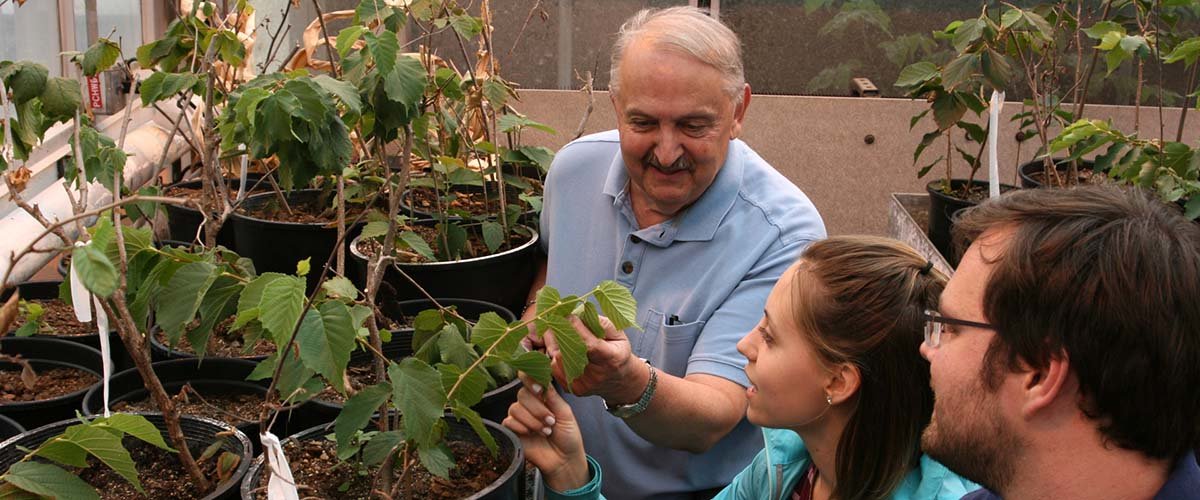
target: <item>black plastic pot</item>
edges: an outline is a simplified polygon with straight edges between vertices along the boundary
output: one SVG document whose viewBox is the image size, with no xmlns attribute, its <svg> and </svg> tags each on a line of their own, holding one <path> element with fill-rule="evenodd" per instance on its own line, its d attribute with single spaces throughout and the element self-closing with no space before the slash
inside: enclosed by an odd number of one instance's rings
<svg viewBox="0 0 1200 500">
<path fill-rule="evenodd" d="M 1042 160 L 1036 160 L 1021 165 L 1018 172 L 1022 188 L 1038 188 L 1043 187 L 1043 183 L 1033 177 L 1033 174 L 1044 172 L 1044 165 Z M 1061 175 L 1065 175 L 1068 164 L 1068 160 L 1064 158 L 1055 158 L 1055 168 Z M 1079 160 L 1079 167 L 1081 171 L 1094 170 L 1094 162 L 1089 160 Z"/>
<path fill-rule="evenodd" d="M 200 243 L 206 240 L 203 231 L 200 227 L 204 219 L 199 211 L 192 208 L 165 204 L 164 209 L 167 216 L 170 239 L 185 242 L 196 241 L 198 235 Z M 235 235 L 228 218 L 219 231 L 217 238 L 217 243 L 231 249 L 236 248 Z M 196 180 L 176 183 L 168 187 L 198 188 L 202 186 L 202 181 Z M 227 179 L 225 181 L 227 187 L 235 194 L 240 185 L 240 179 Z M 247 174 L 248 190 L 262 178 L 262 174 Z"/>
<path fill-rule="evenodd" d="M 297 262 L 310 258 L 311 270 L 307 276 L 308 292 L 315 291 L 322 268 L 328 259 L 336 250 L 337 230 L 332 223 L 298 223 L 267 220 L 247 215 L 250 211 L 277 202 L 277 195 L 273 193 L 261 193 L 246 198 L 241 206 L 246 210 L 234 212 L 230 219 L 237 243 L 237 250 L 240 255 L 251 259 L 259 273 L 268 272 L 295 273 Z M 314 202 L 321 190 L 311 189 L 290 192 L 285 195 L 290 206 Z M 347 242 L 352 240 L 361 230 L 363 223 L 348 227 Z"/>
<path fill-rule="evenodd" d="M 7 439 L 22 433 L 26 430 L 21 424 L 10 418 L 2 415 L 0 415 L 0 441 Z"/>
<path fill-rule="evenodd" d="M 203 394 L 252 394 L 265 397 L 269 381 L 245 381 L 257 364 L 251 361 L 228 358 L 207 358 L 203 360 L 193 358 L 156 362 L 151 365 L 169 395 L 175 395 L 187 383 Z M 129 369 L 113 376 L 110 382 L 110 405 L 123 401 L 140 401 L 150 396 L 137 369 Z M 319 413 L 315 413 L 309 405 L 303 405 L 280 416 L 271 430 L 275 434 L 284 435 L 329 421 Z M 102 386 L 98 385 L 88 390 L 82 401 L 82 412 L 88 416 L 102 414 Z M 235 424 L 237 428 L 248 436 L 256 454 L 260 449 L 258 421 Z"/>
<path fill-rule="evenodd" d="M 484 420 L 484 424 L 495 439 L 499 447 L 498 456 L 509 456 L 510 462 L 504 473 L 481 491 L 464 500 L 518 500 L 524 498 L 522 494 L 524 462 L 524 455 L 518 439 L 510 430 L 489 420 Z M 253 493 L 259 486 L 262 477 L 264 457 L 260 455 L 254 460 L 246 474 L 240 488 L 242 500 L 252 500 L 256 498 Z M 479 442 L 478 437 L 469 425 L 447 414 L 449 426 L 446 434 L 447 439 Z M 300 440 L 323 439 L 325 435 L 334 432 L 334 427 L 332 423 L 315 427 L 289 437 L 284 443 L 294 439 Z"/>
<path fill-rule="evenodd" d="M 61 281 L 38 281 L 22 283 L 17 286 L 21 299 L 40 299 L 45 300 L 58 298 Z M 132 360 L 115 330 L 110 330 L 109 335 L 111 353 L 114 373 L 134 366 Z M 47 335 L 36 335 L 40 337 L 60 339 L 79 343 L 100 350 L 100 336 L 98 332 L 86 335 L 69 336 Z M 0 295 L 0 301 L 7 300 L 9 293 Z"/>
<path fill-rule="evenodd" d="M 60 339 L 44 337 L 5 337 L 0 340 L 0 352 L 9 355 L 19 355 L 30 362 L 35 371 L 64 367 L 80 369 L 95 374 L 99 382 L 102 371 L 101 355 L 99 351 L 83 344 Z M 11 418 L 27 428 L 33 428 L 75 416 L 87 389 L 80 390 L 51 399 L 25 402 L 15 402 L 0 404 L 0 414 Z M 0 367 L 5 370 L 20 370 L 15 364 L 3 362 Z"/>
<path fill-rule="evenodd" d="M 67 427 L 80 423 L 77 419 L 71 418 L 53 423 L 26 432 L 0 443 L 0 470 L 6 470 L 13 464 L 21 460 L 27 454 L 23 449 L 35 449 L 48 439 L 63 433 Z M 217 485 L 213 492 L 203 498 L 205 500 L 213 500 L 237 498 L 237 486 L 242 480 L 249 467 L 253 456 L 249 441 L 243 433 L 237 431 L 229 438 L 224 439 L 221 449 L 240 456 L 241 460 L 231 477 Z M 181 418 L 180 424 L 185 437 L 194 456 L 198 456 L 206 448 L 218 439 L 217 433 L 230 430 L 224 423 L 209 419 L 185 416 Z M 156 413 L 142 413 L 142 415 L 159 429 L 170 445 L 163 417 Z"/>
<path fill-rule="evenodd" d="M 194 359 L 198 357 L 193 353 L 178 349 L 171 348 L 158 340 L 157 331 L 157 326 L 152 328 L 149 337 L 152 358 L 155 362 L 180 359 Z M 268 356 L 260 355 L 233 358 L 225 357 L 219 357 L 208 354 L 204 359 L 230 359 L 247 360 L 253 362 L 260 362 Z"/>
<path fill-rule="evenodd" d="M 396 263 L 386 269 L 379 295 L 384 302 L 422 299 L 426 296 L 396 269 L 402 269 L 433 297 L 453 297 L 480 300 L 500 305 L 513 311 L 519 311 L 523 308 L 537 271 L 538 255 L 540 251 L 538 232 L 531 230 L 534 236 L 520 246 L 495 254 L 455 261 L 424 263 Z M 357 249 L 357 237 L 350 247 L 348 268 L 360 288 L 364 285 L 367 272 L 367 257 Z"/>
<path fill-rule="evenodd" d="M 948 195 L 941 191 L 941 179 L 927 184 L 926 189 L 930 197 L 930 202 L 928 235 L 931 241 L 952 267 L 956 267 L 960 259 L 957 251 L 953 248 L 952 233 L 954 220 L 959 212 L 979 203 Z M 951 182 L 951 188 L 956 191 L 965 185 L 968 181 L 954 178 Z M 987 190 L 989 186 L 987 181 L 975 180 L 971 185 Z M 1017 188 L 1013 186 L 1001 184 L 1001 193 Z"/>
</svg>

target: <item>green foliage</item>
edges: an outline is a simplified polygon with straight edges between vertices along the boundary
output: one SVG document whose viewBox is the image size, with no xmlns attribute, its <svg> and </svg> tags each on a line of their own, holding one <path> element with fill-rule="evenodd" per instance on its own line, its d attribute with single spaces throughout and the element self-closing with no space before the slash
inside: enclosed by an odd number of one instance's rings
<svg viewBox="0 0 1200 500">
<path fill-rule="evenodd" d="M 121 55 L 120 47 L 117 43 L 105 38 L 101 38 L 84 52 L 80 64 L 84 74 L 88 76 L 93 76 L 110 68 Z"/>
<path fill-rule="evenodd" d="M 16 491 L 5 489 L 0 491 L 5 498 L 22 498 L 19 493 L 24 492 L 34 496 L 24 498 L 48 498 L 58 500 L 75 500 L 100 499 L 99 495 L 95 490 L 76 475 L 52 464 L 25 461 L 13 464 L 4 475 L 0 477 L 6 486 L 12 486 Z"/>
</svg>

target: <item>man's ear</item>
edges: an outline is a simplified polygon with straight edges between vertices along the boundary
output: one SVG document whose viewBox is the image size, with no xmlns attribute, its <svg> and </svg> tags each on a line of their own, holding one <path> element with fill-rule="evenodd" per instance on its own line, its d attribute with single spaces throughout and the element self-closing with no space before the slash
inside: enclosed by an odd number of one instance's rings
<svg viewBox="0 0 1200 500">
<path fill-rule="evenodd" d="M 861 384 L 861 373 L 858 367 L 851 363 L 840 363 L 832 369 L 829 380 L 826 385 L 825 392 L 831 399 L 834 405 L 839 404 L 853 397 L 857 392 Z"/>
<path fill-rule="evenodd" d="M 731 139 L 735 139 L 739 137 L 741 133 L 745 115 L 751 100 L 751 89 L 749 84 L 744 84 L 742 92 L 742 100 L 740 104 L 735 107 L 733 118 L 734 122 L 732 126 Z"/>
<path fill-rule="evenodd" d="M 1021 410 L 1022 417 L 1028 417 L 1053 405 L 1060 396 L 1068 396 L 1069 392 L 1076 390 L 1072 380 L 1069 357 L 1064 350 L 1051 356 L 1046 366 L 1039 368 L 1029 368 L 1022 376 L 1022 388 L 1023 398 Z"/>
</svg>

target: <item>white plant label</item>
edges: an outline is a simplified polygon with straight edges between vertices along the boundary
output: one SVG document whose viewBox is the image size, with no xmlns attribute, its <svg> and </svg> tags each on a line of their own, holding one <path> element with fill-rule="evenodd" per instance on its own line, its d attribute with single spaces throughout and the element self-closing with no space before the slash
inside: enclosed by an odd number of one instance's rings
<svg viewBox="0 0 1200 500">
<path fill-rule="evenodd" d="M 112 371 L 111 348 L 109 336 L 109 324 L 108 319 L 98 299 L 89 292 L 79 278 L 74 261 L 72 261 L 69 271 L 72 303 L 77 320 L 84 323 L 91 322 L 94 316 L 97 325 L 102 357 L 102 373 L 103 415 L 106 417 L 110 416 L 109 400 L 110 382 Z M 91 244 L 76 241 L 75 246 L 81 247 Z"/>
<path fill-rule="evenodd" d="M 1000 194 L 1000 180 L 998 170 L 998 141 L 1000 125 L 999 117 L 1004 104 L 1005 92 L 993 90 L 991 97 L 989 109 L 988 155 L 989 163 L 989 194 L 990 198 L 997 198 Z"/>
<path fill-rule="evenodd" d="M 300 499 L 291 470 L 279 440 L 274 434 L 267 432 L 260 434 L 260 441 L 263 447 L 265 461 L 266 473 L 270 474 L 267 491 L 268 500 L 296 500 Z"/>
</svg>

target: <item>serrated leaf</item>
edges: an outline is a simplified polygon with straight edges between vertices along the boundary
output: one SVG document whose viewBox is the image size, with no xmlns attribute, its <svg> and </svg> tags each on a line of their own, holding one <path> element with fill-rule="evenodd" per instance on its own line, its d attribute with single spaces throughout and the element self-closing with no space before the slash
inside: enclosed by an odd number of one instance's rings
<svg viewBox="0 0 1200 500">
<path fill-rule="evenodd" d="M 219 270 L 212 264 L 205 262 L 195 262 L 182 265 L 172 276 L 157 303 L 155 311 L 158 324 L 166 334 L 171 346 L 177 345 L 183 332 L 184 326 L 193 320 L 205 295 L 219 274 Z"/>
<path fill-rule="evenodd" d="M 16 62 L 16 67 L 8 78 L 7 87 L 11 90 L 13 103 L 18 105 L 43 94 L 48 80 L 48 72 L 47 68 L 39 64 L 27 61 Z M 73 118 L 74 111 L 70 114 Z"/>
<path fill-rule="evenodd" d="M 92 76 L 111 67 L 120 55 L 120 48 L 116 43 L 104 38 L 99 38 L 97 42 L 87 49 L 83 55 L 81 66 L 85 75 Z"/>
<path fill-rule="evenodd" d="M 482 367 L 476 369 L 464 375 L 464 368 L 449 364 L 439 364 L 437 368 L 441 378 L 441 383 L 452 403 L 459 403 L 466 406 L 472 406 L 481 401 L 489 386 L 490 377 Z M 453 394 L 449 394 L 451 390 L 455 390 Z"/>
<path fill-rule="evenodd" d="M 448 447 L 445 444 L 439 443 L 432 446 L 420 447 L 418 450 L 419 459 L 422 465 L 431 473 L 437 476 L 445 479 L 449 479 L 450 470 L 455 467 L 454 457 Z"/>
<path fill-rule="evenodd" d="M 366 26 L 355 24 L 341 30 L 336 38 L 336 49 L 340 57 L 344 58 L 354 45 L 363 35 L 367 30 Z"/>
<path fill-rule="evenodd" d="M 349 83 L 335 79 L 327 75 L 322 74 L 313 77 L 313 81 L 315 82 L 328 92 L 336 96 L 346 106 L 348 110 L 356 114 L 361 113 L 361 100 L 357 89 Z"/>
<path fill-rule="evenodd" d="M 942 72 L 942 85 L 948 90 L 953 90 L 959 85 L 970 80 L 972 76 L 980 72 L 980 54 L 967 53 L 957 57 L 946 65 Z"/>
<path fill-rule="evenodd" d="M 388 230 L 389 224 L 387 221 L 372 221 L 365 224 L 359 236 L 364 239 L 368 239 L 377 238 L 386 235 Z"/>
<path fill-rule="evenodd" d="M 178 73 L 156 72 L 143 80 L 139 88 L 143 105 L 148 106 L 152 103 L 163 99 L 167 99 L 186 89 L 194 87 L 199 81 L 199 77 L 192 73 Z M 256 89 L 260 93 L 266 93 L 261 89 Z M 245 104 L 250 104 L 253 99 Z"/>
<path fill-rule="evenodd" d="M 96 491 L 76 475 L 61 468 L 53 465 L 27 461 L 13 464 L 2 477 L 3 480 L 23 490 L 48 498 L 66 500 L 87 500 L 100 498 Z"/>
<path fill-rule="evenodd" d="M 504 232 L 503 228 L 500 224 L 493 221 L 486 221 L 481 224 L 481 228 L 485 244 L 490 252 L 495 253 L 504 242 Z"/>
<path fill-rule="evenodd" d="M 117 270 L 104 253 L 94 244 L 75 248 L 72 253 L 72 261 L 71 265 L 75 267 L 79 278 L 87 289 L 98 296 L 106 298 L 112 295 L 118 284 Z"/>
<path fill-rule="evenodd" d="M 234 323 L 230 329 L 238 329 L 259 317 L 262 311 L 261 306 L 263 292 L 268 284 L 276 280 L 283 278 L 287 278 L 287 275 L 276 273 L 264 273 L 247 284 L 240 295 L 238 303 L 238 312 Z"/>
<path fill-rule="evenodd" d="M 394 430 L 393 431 L 381 432 L 374 434 L 366 444 L 362 447 L 362 456 L 363 464 L 369 467 L 378 465 L 404 441 L 404 436 L 402 432 Z"/>
<path fill-rule="evenodd" d="M 393 53 L 394 61 L 394 72 L 384 75 L 384 89 L 387 96 L 391 101 L 402 105 L 411 110 L 416 108 L 420 101 L 424 92 L 427 80 L 427 75 L 423 66 L 418 60 L 410 56 L 402 55 L 397 59 Z"/>
<path fill-rule="evenodd" d="M 363 35 L 367 45 L 368 50 L 374 60 L 378 75 L 386 79 L 395 66 L 399 47 L 398 39 L 395 33 L 384 29 L 379 35 L 368 32 Z"/>
<path fill-rule="evenodd" d="M 543 286 L 537 293 L 535 297 L 535 302 L 539 316 L 548 313 L 552 315 L 561 316 L 569 313 L 569 309 L 555 309 L 561 303 L 562 299 L 559 293 L 555 288 L 548 286 Z"/>
<path fill-rule="evenodd" d="M 289 276 L 284 276 L 266 284 L 262 293 L 259 320 L 265 330 L 269 332 L 277 345 L 283 345 L 287 343 L 298 321 L 304 306 L 304 299 L 305 281 L 301 278 Z"/>
<path fill-rule="evenodd" d="M 962 119 L 966 112 L 967 106 L 952 93 L 941 93 L 935 100 L 932 105 L 935 120 L 938 125 L 940 130 L 946 130 Z"/>
<path fill-rule="evenodd" d="M 601 338 L 605 338 L 605 333 L 599 318 L 599 314 L 595 305 L 590 302 L 584 302 L 578 315 L 581 320 L 596 337 Z"/>
<path fill-rule="evenodd" d="M 904 68 L 900 73 L 894 85 L 898 87 L 910 87 L 922 84 L 937 76 L 938 72 L 937 66 L 931 62 L 921 61 L 910 65 Z"/>
<path fill-rule="evenodd" d="M 608 317 L 618 331 L 633 327 L 637 328 L 636 324 L 637 306 L 636 301 L 628 289 L 612 280 L 606 280 L 598 285 L 593 295 L 599 305 L 604 316 Z"/>
<path fill-rule="evenodd" d="M 51 119 L 60 118 L 65 119 L 73 116 L 79 109 L 81 101 L 81 94 L 79 84 L 75 80 L 58 77 L 54 77 L 46 81 L 45 87 L 40 97 L 42 104 L 41 112 Z"/>
<path fill-rule="evenodd" d="M 300 357 L 306 366 L 320 374 L 337 390 L 344 393 L 344 372 L 355 344 L 356 329 L 348 307 L 340 302 L 328 301 L 323 303 L 315 310 L 311 310 L 306 314 L 297 336 L 297 343 L 300 349 Z"/>
<path fill-rule="evenodd" d="M 547 388 L 552 381 L 551 372 L 551 361 L 544 353 L 538 352 L 524 352 L 509 360 L 508 362 L 512 367 L 523 372 Z"/>
<path fill-rule="evenodd" d="M 511 332 L 508 324 L 495 312 L 486 312 L 480 316 L 471 331 L 470 342 L 484 352 L 490 352 L 498 354 L 505 354 L 513 352 L 519 345 L 522 336 L 521 329 L 515 329 Z"/>
<path fill-rule="evenodd" d="M 475 361 L 479 357 L 472 346 L 468 344 L 466 340 L 455 325 L 449 323 L 438 337 L 438 351 L 442 362 L 464 367 L 468 366 Z"/>
<path fill-rule="evenodd" d="M 402 231 L 397 235 L 398 240 L 406 247 L 429 261 L 435 261 L 436 257 L 433 250 L 423 238 L 418 234 L 412 231 Z"/>
<path fill-rule="evenodd" d="M 391 384 L 384 382 L 379 384 L 366 387 L 353 396 L 346 400 L 342 410 L 335 419 L 335 438 L 338 444 L 338 457 L 344 460 L 350 457 L 357 451 L 353 445 L 353 437 L 356 432 L 362 429 L 369 423 L 372 416 L 388 398 L 392 392 Z"/>
<path fill-rule="evenodd" d="M 100 428 L 84 424 L 69 426 L 61 437 L 77 445 L 82 448 L 119 474 L 136 488 L 139 492 L 143 491 L 141 484 L 137 476 L 137 471 L 129 453 L 123 446 L 121 442 L 121 436 Z"/>
<path fill-rule="evenodd" d="M 335 276 L 322 284 L 323 289 L 331 296 L 353 300 L 357 298 L 359 292 L 352 282 L 347 278 L 340 276 Z"/>
<path fill-rule="evenodd" d="M 582 375 L 588 362 L 586 345 L 570 320 L 564 317 L 545 318 L 545 323 L 555 334 L 554 338 L 559 347 L 564 369 L 569 386 L 575 379 Z"/>
<path fill-rule="evenodd" d="M 108 417 L 99 417 L 96 422 L 118 430 L 133 437 L 164 450 L 171 452 L 176 452 L 165 441 L 160 430 L 142 415 L 119 413 L 114 413 Z"/>
<path fill-rule="evenodd" d="M 400 411 L 404 428 L 408 437 L 421 445 L 430 444 L 434 439 L 435 425 L 443 414 L 446 403 L 446 392 L 442 385 L 439 372 L 428 364 L 413 358 L 406 358 L 398 364 L 391 364 L 388 368 L 388 375 L 393 387 L 394 403 Z"/>
<path fill-rule="evenodd" d="M 496 443 L 496 438 L 483 423 L 483 417 L 479 416 L 479 412 L 465 406 L 460 405 L 456 405 L 451 410 L 458 419 L 466 420 L 468 425 L 475 430 L 475 433 L 491 453 L 493 457 L 500 452 L 500 448 Z"/>
</svg>

